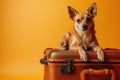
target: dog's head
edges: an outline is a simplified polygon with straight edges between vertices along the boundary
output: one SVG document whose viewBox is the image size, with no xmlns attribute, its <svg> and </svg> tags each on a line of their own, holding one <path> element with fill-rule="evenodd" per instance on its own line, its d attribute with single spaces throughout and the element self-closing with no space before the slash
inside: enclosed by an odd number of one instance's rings
<svg viewBox="0 0 120 80">
<path fill-rule="evenodd" d="M 76 10 L 73 8 L 69 6 L 68 5 L 68 10 L 70 18 L 74 21 L 74 26 L 75 30 L 79 30 L 77 31 L 81 32 L 79 31 L 83 32 L 90 31 L 88 30 L 94 29 L 94 25 L 93 18 L 96 16 L 97 12 L 96 3 L 94 3 L 86 10 L 88 11 L 82 12 L 81 13 Z"/>
</svg>

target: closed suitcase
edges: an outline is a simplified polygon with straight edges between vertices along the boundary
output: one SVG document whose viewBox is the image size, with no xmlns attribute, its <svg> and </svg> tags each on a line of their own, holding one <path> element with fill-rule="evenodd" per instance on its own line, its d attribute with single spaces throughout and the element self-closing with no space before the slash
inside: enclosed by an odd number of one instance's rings
<svg viewBox="0 0 120 80">
<path fill-rule="evenodd" d="M 51 49 L 49 48 L 45 50 L 44 58 L 43 58 L 40 60 L 43 65 L 44 63 L 44 80 L 120 80 L 120 50 L 118 49 L 104 49 L 103 51 L 105 54 L 105 60 L 104 62 L 100 62 L 97 58 L 97 56 L 95 52 L 93 51 L 87 51 L 88 60 L 87 62 L 83 62 L 80 58 L 79 53 L 74 51 L 62 51 L 55 49 Z"/>
</svg>

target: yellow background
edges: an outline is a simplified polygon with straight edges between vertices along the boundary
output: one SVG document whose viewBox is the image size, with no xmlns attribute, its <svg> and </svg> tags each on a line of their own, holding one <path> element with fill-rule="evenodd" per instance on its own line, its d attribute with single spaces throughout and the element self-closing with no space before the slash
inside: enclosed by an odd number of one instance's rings
<svg viewBox="0 0 120 80">
<path fill-rule="evenodd" d="M 98 13 L 94 20 L 95 20 L 95 23 L 96 35 L 100 44 L 102 48 L 110 47 L 115 48 L 120 48 L 120 25 L 119 27 L 120 21 L 120 1 L 118 0 L 0 0 L 0 80 L 43 80 L 43 71 L 44 73 L 43 67 L 44 66 L 39 63 L 40 58 L 44 57 L 43 56 L 44 49 L 48 47 L 56 48 L 62 35 L 73 28 L 73 23 L 70 19 L 68 15 L 67 6 L 71 6 L 79 11 L 84 11 L 94 2 L 98 3 L 97 4 L 97 9 Z"/>
</svg>

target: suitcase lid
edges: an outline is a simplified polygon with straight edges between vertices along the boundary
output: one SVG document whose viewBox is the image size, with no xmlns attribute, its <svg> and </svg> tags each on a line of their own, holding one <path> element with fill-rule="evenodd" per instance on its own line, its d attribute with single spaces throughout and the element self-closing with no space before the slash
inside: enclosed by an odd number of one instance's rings
<svg viewBox="0 0 120 80">
<path fill-rule="evenodd" d="M 45 57 L 50 61 L 57 62 L 65 62 L 67 58 L 68 59 L 74 59 L 74 62 L 85 62 L 81 60 L 80 57 L 79 53 L 74 51 L 65 50 L 61 50 L 49 48 L 47 48 L 44 53 Z M 113 49 L 105 48 L 107 49 L 103 49 L 103 51 L 105 55 L 105 61 L 103 62 L 120 62 L 120 49 Z M 88 57 L 88 61 L 86 62 L 102 62 L 97 59 L 97 55 L 96 52 L 92 51 L 86 51 Z"/>
</svg>

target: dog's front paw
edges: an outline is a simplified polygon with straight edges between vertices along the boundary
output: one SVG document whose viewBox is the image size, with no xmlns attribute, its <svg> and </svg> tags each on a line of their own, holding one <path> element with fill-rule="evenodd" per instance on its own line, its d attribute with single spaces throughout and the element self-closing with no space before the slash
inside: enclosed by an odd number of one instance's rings
<svg viewBox="0 0 120 80">
<path fill-rule="evenodd" d="M 104 61 L 104 54 L 102 50 L 99 46 L 95 46 L 94 48 L 93 46 L 93 50 L 97 52 L 97 57 L 100 61 Z"/>
<path fill-rule="evenodd" d="M 81 59 L 86 62 L 87 62 L 88 58 L 86 52 L 84 50 L 80 50 L 79 52 L 80 56 L 80 60 Z"/>
<path fill-rule="evenodd" d="M 97 51 L 97 56 L 100 61 L 104 61 L 104 54 L 102 50 L 101 49 Z"/>
</svg>

